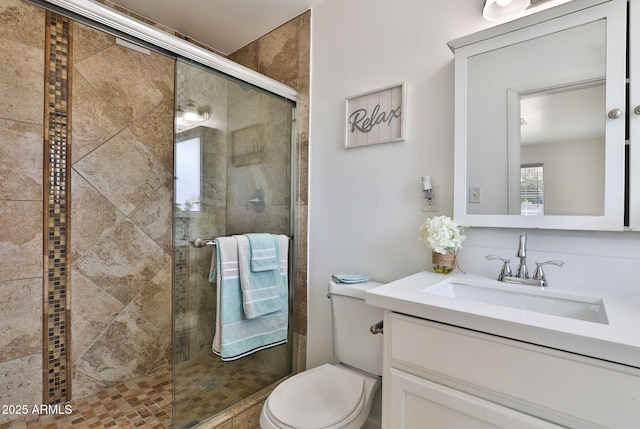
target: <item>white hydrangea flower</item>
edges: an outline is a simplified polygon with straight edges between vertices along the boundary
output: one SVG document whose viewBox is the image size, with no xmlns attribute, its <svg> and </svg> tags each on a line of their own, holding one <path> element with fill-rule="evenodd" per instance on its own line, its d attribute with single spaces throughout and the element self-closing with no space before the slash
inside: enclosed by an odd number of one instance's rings
<svg viewBox="0 0 640 429">
<path fill-rule="evenodd" d="M 457 225 L 457 223 L 447 216 L 435 216 L 427 220 L 420 228 L 421 233 L 420 238 L 422 242 L 431 247 L 434 252 L 443 254 L 450 253 L 454 253 L 461 247 L 461 243 L 467 238 L 463 233 L 463 228 Z"/>
</svg>

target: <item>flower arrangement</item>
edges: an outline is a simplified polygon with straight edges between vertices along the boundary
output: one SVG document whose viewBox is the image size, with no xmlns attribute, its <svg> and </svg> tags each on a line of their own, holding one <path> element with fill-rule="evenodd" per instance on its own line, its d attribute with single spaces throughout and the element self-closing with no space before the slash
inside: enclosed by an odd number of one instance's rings
<svg viewBox="0 0 640 429">
<path fill-rule="evenodd" d="M 461 243 L 467 238 L 463 233 L 463 228 L 457 225 L 457 223 L 447 216 L 442 215 L 428 219 L 420 228 L 421 233 L 420 238 L 424 244 L 432 248 L 433 252 L 442 254 L 455 253 L 461 248 Z"/>
<path fill-rule="evenodd" d="M 438 273 L 447 274 L 451 272 L 457 265 L 456 255 L 466 237 L 463 233 L 463 228 L 457 225 L 457 223 L 447 216 L 442 215 L 428 219 L 420 228 L 421 233 L 420 238 L 423 243 L 432 248 L 432 256 L 433 270 Z"/>
</svg>

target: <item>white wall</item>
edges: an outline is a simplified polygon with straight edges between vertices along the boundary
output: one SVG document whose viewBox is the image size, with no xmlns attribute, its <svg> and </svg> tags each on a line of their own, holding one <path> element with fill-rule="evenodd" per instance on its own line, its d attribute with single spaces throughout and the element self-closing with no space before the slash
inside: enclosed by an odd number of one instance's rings
<svg viewBox="0 0 640 429">
<path fill-rule="evenodd" d="M 333 360 L 329 301 L 326 297 L 328 279 L 332 273 L 363 273 L 381 281 L 390 281 L 431 267 L 429 250 L 418 240 L 418 227 L 431 213 L 421 213 L 420 176 L 430 173 L 440 192 L 440 214 L 452 215 L 453 166 L 453 55 L 446 45 L 447 41 L 490 26 L 481 16 L 482 0 L 327 0 L 312 10 L 312 58 L 310 124 L 310 172 L 308 338 L 308 367 Z M 595 278 L 610 287 L 624 287 L 640 276 L 640 238 L 634 233 L 598 233 L 531 231 L 529 242 L 530 262 L 556 258 L 568 262 L 563 269 L 552 267 L 547 271 L 551 282 L 588 282 Z M 345 97 L 405 81 L 407 85 L 407 141 L 344 150 Z M 483 259 L 488 252 L 515 258 L 519 230 L 470 230 L 460 258 L 465 271 L 492 276 L 497 275 L 500 267 Z"/>
<path fill-rule="evenodd" d="M 308 345 L 308 363 L 310 367 L 333 360 L 329 301 L 326 297 L 328 279 L 333 272 L 362 273 L 385 282 L 427 268 L 431 253 L 418 239 L 418 228 L 428 215 L 421 211 L 421 176 L 429 173 L 440 190 L 440 207 L 443 213 L 452 214 L 453 165 L 453 55 L 446 45 L 447 41 L 477 30 L 487 25 L 481 16 L 482 0 L 328 0 L 312 10 L 312 57 L 310 123 L 310 177 Z M 354 95 L 401 82 L 407 83 L 406 123 L 408 136 L 405 141 L 344 150 L 345 114 L 345 98 Z"/>
</svg>

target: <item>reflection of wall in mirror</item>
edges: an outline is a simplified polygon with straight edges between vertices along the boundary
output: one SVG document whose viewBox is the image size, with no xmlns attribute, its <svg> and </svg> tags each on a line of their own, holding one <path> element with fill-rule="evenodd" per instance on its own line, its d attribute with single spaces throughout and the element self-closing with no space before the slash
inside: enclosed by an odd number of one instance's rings
<svg viewBox="0 0 640 429">
<path fill-rule="evenodd" d="M 479 187 L 483 190 L 481 203 L 467 204 L 467 214 L 508 214 L 508 174 L 507 91 L 522 88 L 538 88 L 543 89 L 562 84 L 568 84 L 605 76 L 605 37 L 606 25 L 604 21 L 597 21 L 571 28 L 469 57 L 467 61 L 467 187 Z M 557 157 L 556 161 L 565 162 L 565 169 L 571 165 L 570 158 L 576 154 L 568 153 Z M 571 199 L 563 196 L 567 204 Z M 565 203 L 556 207 L 566 207 Z"/>
<path fill-rule="evenodd" d="M 599 139 L 590 141 L 556 142 L 545 144 L 523 146 L 521 150 L 521 164 L 544 163 L 544 215 L 600 216 L 604 215 L 604 142 Z"/>
</svg>

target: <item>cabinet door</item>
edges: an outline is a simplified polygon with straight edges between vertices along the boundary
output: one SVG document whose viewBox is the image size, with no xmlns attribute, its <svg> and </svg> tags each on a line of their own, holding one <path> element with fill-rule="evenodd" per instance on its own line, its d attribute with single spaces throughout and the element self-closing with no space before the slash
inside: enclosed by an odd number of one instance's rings
<svg viewBox="0 0 640 429">
<path fill-rule="evenodd" d="M 628 5 L 629 9 L 629 44 L 628 48 L 629 58 L 629 65 L 628 69 L 629 75 L 629 130 L 630 170 L 629 168 L 630 187 L 629 191 L 630 229 L 636 231 L 640 230 L 640 4 L 636 1 L 630 1 Z"/>
<path fill-rule="evenodd" d="M 396 429 L 437 429 L 448 428 L 465 429 L 512 428 L 525 429 L 560 428 L 562 427 L 508 408 L 401 371 L 392 367 L 390 371 L 391 377 L 384 383 L 390 383 L 389 394 L 392 399 L 388 405 L 388 427 Z"/>
<path fill-rule="evenodd" d="M 626 0 L 585 0 L 571 2 L 449 42 L 455 53 L 455 118 L 454 217 L 460 225 L 508 228 L 534 228 L 580 230 L 623 230 L 625 177 L 624 173 Z M 469 201 L 469 189 L 481 187 L 482 200 Z M 527 216 L 535 203 L 539 216 Z M 526 174 L 529 167 L 536 167 L 535 176 Z"/>
</svg>

